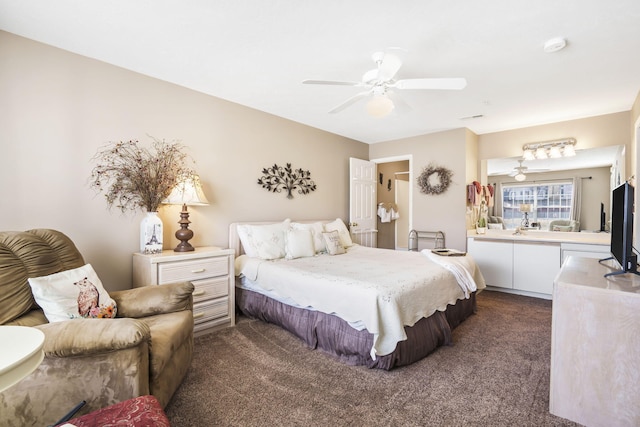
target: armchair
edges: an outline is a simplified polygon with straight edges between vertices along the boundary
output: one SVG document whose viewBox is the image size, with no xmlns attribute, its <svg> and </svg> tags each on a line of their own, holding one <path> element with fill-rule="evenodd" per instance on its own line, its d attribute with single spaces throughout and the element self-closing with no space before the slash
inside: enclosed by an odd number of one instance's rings
<svg viewBox="0 0 640 427">
<path fill-rule="evenodd" d="M 580 222 L 575 220 L 551 220 L 549 223 L 549 231 L 557 231 L 574 232 L 578 232 L 580 229 Z"/>
<path fill-rule="evenodd" d="M 44 360 L 36 370 L 19 383 L 0 393 L 0 424 L 9 426 L 36 425 L 48 425 L 59 419 L 82 400 L 87 402 L 79 414 L 90 412 L 135 397 L 148 394 L 153 394 L 164 408 L 182 381 L 191 363 L 193 348 L 192 284 L 188 282 L 111 292 L 109 296 L 117 303 L 117 317 L 112 319 L 82 318 L 49 323 L 41 308 L 35 302 L 27 279 L 69 270 L 83 266 L 84 259 L 70 239 L 58 230 L 36 229 L 23 232 L 0 232 L 0 325 L 19 325 L 36 327 L 45 334 Z"/>
</svg>

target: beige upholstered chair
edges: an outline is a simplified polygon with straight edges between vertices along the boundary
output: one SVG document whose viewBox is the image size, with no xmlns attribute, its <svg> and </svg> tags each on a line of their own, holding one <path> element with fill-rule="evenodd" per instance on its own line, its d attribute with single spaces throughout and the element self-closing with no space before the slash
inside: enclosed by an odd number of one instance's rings
<svg viewBox="0 0 640 427">
<path fill-rule="evenodd" d="M 141 395 L 153 394 L 164 408 L 182 381 L 191 363 L 193 351 L 192 283 L 184 283 L 147 287 L 108 293 L 117 304 L 117 317 L 113 319 L 81 318 L 50 323 L 35 302 L 28 279 L 74 269 L 85 265 L 83 258 L 71 240 L 57 230 L 37 229 L 24 232 L 0 232 L 0 325 L 34 326 L 45 333 L 44 353 L 45 357 L 39 368 L 20 382 L 0 394 L 0 425 L 7 426 L 39 425 L 43 426 L 53 424 L 83 400 L 87 402 L 78 415 Z"/>
<path fill-rule="evenodd" d="M 551 220 L 549 223 L 549 231 L 556 231 L 577 232 L 580 230 L 580 222 L 575 220 Z"/>
</svg>

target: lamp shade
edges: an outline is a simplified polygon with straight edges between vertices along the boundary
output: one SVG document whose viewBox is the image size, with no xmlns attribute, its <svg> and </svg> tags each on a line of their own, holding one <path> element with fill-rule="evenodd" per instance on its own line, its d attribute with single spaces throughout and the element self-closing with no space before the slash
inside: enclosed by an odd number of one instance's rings
<svg viewBox="0 0 640 427">
<path fill-rule="evenodd" d="M 384 95 L 374 95 L 374 97 L 368 102 L 367 107 L 367 111 L 371 116 L 378 117 L 383 117 L 389 114 L 394 109 L 394 105 L 391 99 Z"/>
<path fill-rule="evenodd" d="M 523 212 L 532 212 L 533 208 L 532 204 L 521 204 L 520 207 L 520 211 Z"/>
<path fill-rule="evenodd" d="M 170 194 L 163 202 L 165 204 L 175 204 L 184 205 L 184 204 L 192 206 L 197 205 L 208 205 L 209 203 L 202 189 L 201 183 L 198 175 L 193 174 L 187 176 L 179 181 Z"/>
</svg>

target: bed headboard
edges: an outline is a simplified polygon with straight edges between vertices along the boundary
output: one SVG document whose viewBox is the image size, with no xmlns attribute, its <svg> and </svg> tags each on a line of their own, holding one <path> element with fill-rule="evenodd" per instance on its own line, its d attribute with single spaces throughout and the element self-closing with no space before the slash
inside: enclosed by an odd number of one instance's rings
<svg viewBox="0 0 640 427">
<path fill-rule="evenodd" d="M 241 222 L 235 222 L 230 224 L 229 229 L 229 248 L 235 250 L 235 256 L 237 257 L 245 253 L 237 231 L 237 226 L 246 224 L 253 225 L 265 225 L 277 223 L 282 222 L 282 221 L 263 221 Z M 305 223 L 313 223 L 317 222 L 328 223 L 336 219 L 325 220 L 293 220 L 290 222 Z"/>
</svg>

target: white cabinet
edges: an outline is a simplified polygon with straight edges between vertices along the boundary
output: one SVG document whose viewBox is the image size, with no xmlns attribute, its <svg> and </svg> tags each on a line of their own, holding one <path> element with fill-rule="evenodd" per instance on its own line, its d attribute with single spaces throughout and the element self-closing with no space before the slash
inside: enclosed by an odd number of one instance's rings
<svg viewBox="0 0 640 427">
<path fill-rule="evenodd" d="M 487 285 L 504 288 L 513 288 L 513 243 L 509 242 L 493 240 L 484 240 L 469 238 L 467 250 L 479 266 L 483 276 Z"/>
<path fill-rule="evenodd" d="M 514 288 L 525 291 L 551 295 L 553 291 L 553 282 L 560 268 L 560 245 L 556 243 L 546 243 L 518 242 L 513 244 L 513 276 Z"/>
<path fill-rule="evenodd" d="M 573 243 L 562 243 L 561 247 L 562 251 L 562 264 L 570 256 L 574 256 L 588 258 L 604 259 L 611 256 L 610 249 L 610 245 L 587 244 Z"/>
<path fill-rule="evenodd" d="M 133 257 L 133 283 L 134 287 L 157 285 L 183 281 L 190 281 L 194 286 L 193 299 L 194 331 L 196 335 L 207 332 L 221 325 L 235 325 L 234 250 L 214 247 L 201 247 L 189 252 L 176 252 L 167 249 L 160 254 L 146 254 L 136 253 Z"/>
<path fill-rule="evenodd" d="M 553 281 L 561 266 L 561 256 L 560 243 L 546 242 L 513 241 L 483 238 L 477 239 L 470 237 L 467 243 L 467 251 L 471 255 L 478 265 L 488 286 L 523 294 L 551 299 L 553 288 Z"/>
</svg>

